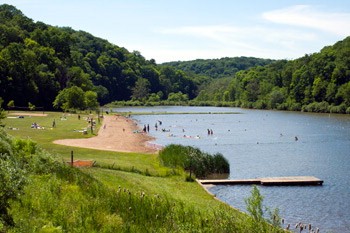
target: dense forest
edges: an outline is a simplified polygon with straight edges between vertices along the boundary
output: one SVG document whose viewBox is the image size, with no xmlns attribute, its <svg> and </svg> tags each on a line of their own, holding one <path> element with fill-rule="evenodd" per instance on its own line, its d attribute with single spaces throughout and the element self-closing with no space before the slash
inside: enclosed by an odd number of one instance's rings
<svg viewBox="0 0 350 233">
<path fill-rule="evenodd" d="M 211 78 L 201 75 L 191 74 L 171 66 L 157 65 L 154 59 L 146 60 L 138 51 L 130 52 L 126 49 L 112 44 L 105 40 L 96 37 L 86 32 L 73 30 L 67 27 L 61 28 L 51 26 L 41 22 L 35 22 L 23 15 L 21 11 L 12 6 L 4 4 L 0 6 L 0 95 L 8 107 L 25 107 L 50 109 L 54 106 L 65 110 L 77 108 L 95 108 L 98 104 L 103 105 L 112 101 L 131 100 L 137 100 L 142 101 L 147 100 L 158 101 L 179 95 L 185 95 L 186 99 L 194 99 L 198 93 L 198 87 L 203 83 L 209 82 Z"/>
<path fill-rule="evenodd" d="M 170 92 L 182 92 L 188 94 L 189 98 L 194 98 L 196 94 L 196 80 L 185 73 L 170 67 L 158 67 L 153 60 L 146 60 L 138 51 L 130 52 L 123 48 L 112 44 L 105 40 L 93 36 L 86 32 L 73 30 L 69 28 L 54 27 L 40 22 L 36 22 L 26 17 L 15 7 L 8 5 L 0 5 L 0 12 L 0 95 L 6 104 L 11 101 L 11 105 L 18 106 L 28 106 L 28 102 L 35 106 L 41 106 L 47 109 L 52 109 L 53 102 L 60 107 L 68 103 L 67 108 L 79 106 L 79 103 L 61 102 L 76 90 L 92 98 L 97 94 L 98 100 L 101 105 L 116 100 L 128 100 L 132 98 L 144 98 L 150 93 L 155 93 L 162 98 L 166 98 Z M 63 89 L 59 98 L 55 101 L 56 97 Z"/>
<path fill-rule="evenodd" d="M 231 58 L 225 57 L 226 58 L 214 59 L 198 59 L 191 61 L 180 61 L 163 63 L 162 65 L 171 66 L 184 71 L 187 72 L 210 77 L 216 79 L 216 78 L 233 77 L 238 71 L 242 70 L 246 70 L 252 67 L 259 66 L 264 66 L 275 61 L 270 59 L 265 59 L 250 57 L 235 57 Z"/>
<path fill-rule="evenodd" d="M 311 54 L 292 61 L 281 60 L 264 66 L 259 66 L 243 71 L 238 71 L 232 79 L 220 79 L 209 84 L 201 90 L 196 99 L 199 101 L 210 101 L 229 102 L 233 105 L 243 107 L 265 109 L 298 110 L 317 112 L 328 112 L 343 113 L 350 113 L 350 37 L 338 42 L 334 45 L 325 47 L 318 53 Z"/>
<path fill-rule="evenodd" d="M 164 63 L 160 65 L 153 59 L 147 60 L 137 51 L 130 52 L 126 49 L 110 43 L 106 40 L 95 37 L 87 32 L 77 31 L 67 27 L 54 27 L 41 22 L 35 22 L 23 15 L 21 11 L 11 5 L 0 5 L 0 96 L 3 100 L 5 108 L 26 107 L 33 109 L 43 108 L 47 110 L 58 109 L 68 110 L 73 109 L 94 109 L 101 105 L 118 101 L 142 104 L 177 104 L 233 106 L 252 108 L 344 113 L 350 111 L 350 37 L 331 46 L 327 46 L 318 53 L 311 54 L 295 60 L 275 60 L 244 57 Z"/>
</svg>

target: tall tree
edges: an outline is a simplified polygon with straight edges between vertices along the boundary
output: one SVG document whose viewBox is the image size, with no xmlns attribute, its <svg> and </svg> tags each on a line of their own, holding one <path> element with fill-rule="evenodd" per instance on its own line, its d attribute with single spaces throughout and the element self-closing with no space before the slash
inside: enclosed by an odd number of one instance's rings
<svg viewBox="0 0 350 233">
<path fill-rule="evenodd" d="M 85 100 L 85 104 L 86 108 L 93 110 L 97 109 L 99 106 L 99 104 L 97 100 L 97 93 L 92 91 L 88 91 L 84 93 Z"/>
<path fill-rule="evenodd" d="M 132 98 L 136 100 L 145 100 L 148 98 L 150 90 L 150 83 L 147 79 L 143 78 L 140 78 L 136 81 L 135 86 L 132 91 Z"/>
<path fill-rule="evenodd" d="M 81 88 L 76 86 L 72 86 L 72 87 L 64 89 L 65 90 L 60 91 L 55 100 L 53 104 L 55 108 L 60 108 L 66 111 L 70 109 L 81 109 L 81 110 L 85 109 L 86 105 L 85 104 L 85 96 L 84 92 Z"/>
</svg>

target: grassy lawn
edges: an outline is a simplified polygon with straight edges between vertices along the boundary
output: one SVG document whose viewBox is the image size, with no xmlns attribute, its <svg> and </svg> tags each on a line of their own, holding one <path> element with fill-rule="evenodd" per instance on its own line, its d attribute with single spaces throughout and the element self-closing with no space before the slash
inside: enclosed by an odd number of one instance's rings
<svg viewBox="0 0 350 233">
<path fill-rule="evenodd" d="M 144 192 L 149 195 L 156 195 L 167 196 L 194 206 L 206 211 L 217 208 L 223 205 L 217 201 L 195 182 L 184 182 L 183 176 L 161 177 L 143 176 L 143 175 L 127 172 L 102 169 L 86 169 L 88 173 L 89 173 L 96 177 L 100 177 L 100 181 L 111 187 L 114 186 L 118 188 L 115 184 L 119 184 L 122 188 L 126 188 L 134 192 Z"/>
<path fill-rule="evenodd" d="M 74 150 L 74 159 L 85 159 L 94 160 L 103 167 L 123 168 L 121 170 L 127 170 L 127 168 L 132 168 L 142 171 L 147 171 L 152 175 L 157 176 L 146 176 L 131 172 L 125 172 L 112 169 L 104 169 L 100 168 L 86 169 L 85 171 L 96 177 L 104 183 L 111 187 L 118 187 L 119 185 L 134 191 L 143 191 L 152 194 L 159 194 L 171 196 L 186 203 L 193 204 L 205 209 L 214 207 L 221 203 L 214 200 L 212 196 L 208 195 L 196 182 L 184 182 L 184 176 L 176 176 L 164 177 L 168 169 L 160 166 L 157 154 L 124 153 L 89 149 L 58 145 L 51 142 L 58 139 L 77 138 L 86 138 L 94 136 L 102 122 L 94 129 L 94 134 L 90 133 L 88 121 L 84 120 L 88 117 L 98 118 L 96 115 L 80 114 L 80 121 L 77 114 L 66 114 L 55 112 L 45 112 L 46 116 L 24 116 L 24 118 L 16 118 L 16 116 L 11 114 L 4 121 L 7 132 L 15 137 L 26 138 L 30 138 L 52 154 L 57 155 L 59 159 L 63 159 L 69 162 L 71 150 Z M 35 129 L 31 128 L 31 124 L 35 122 L 45 129 Z M 83 129 L 88 129 L 88 135 L 75 131 Z M 54 129 L 51 125 L 55 119 L 56 126 Z M 12 130 L 9 128 L 16 128 L 19 130 Z"/>
<path fill-rule="evenodd" d="M 223 204 L 217 201 L 204 190 L 195 182 L 184 182 L 184 175 L 164 177 L 170 170 L 161 166 L 159 162 L 157 154 L 126 153 L 118 152 L 105 151 L 58 145 L 51 142 L 58 139 L 77 138 L 84 138 L 93 137 L 102 123 L 98 124 L 92 135 L 85 117 L 92 117 L 96 119 L 97 115 L 80 114 L 80 121 L 77 114 L 66 114 L 55 112 L 45 112 L 46 116 L 24 116 L 24 118 L 18 118 L 14 115 L 8 113 L 8 117 L 4 121 L 6 130 L 11 136 L 22 138 L 29 138 L 36 142 L 43 148 L 59 158 L 69 161 L 71 151 L 74 150 L 74 159 L 89 159 L 94 160 L 102 167 L 112 168 L 114 169 L 92 168 L 83 170 L 91 174 L 99 180 L 111 187 L 117 188 L 120 186 L 127 188 L 135 192 L 142 191 L 153 195 L 158 194 L 170 196 L 183 202 L 205 209 L 218 207 Z M 129 170 L 132 168 L 143 172 L 147 170 L 151 176 L 146 176 L 131 172 L 127 172 L 116 170 L 115 169 L 121 168 L 121 170 Z M 31 124 L 35 122 L 45 129 L 35 129 L 31 128 Z M 88 135 L 75 131 L 84 129 L 88 129 Z M 52 128 L 52 124 L 55 119 L 56 127 Z M 15 130 L 10 128 L 18 128 Z"/>
<path fill-rule="evenodd" d="M 151 173 L 156 174 L 165 172 L 164 168 L 160 168 L 156 153 L 153 155 L 148 154 L 132 153 L 114 152 L 65 146 L 52 143 L 54 140 L 61 139 L 87 138 L 95 136 L 99 128 L 102 124 L 102 118 L 100 123 L 97 122 L 96 127 L 91 134 L 90 125 L 85 118 L 89 117 L 97 120 L 97 114 L 80 114 L 80 121 L 78 118 L 78 114 L 65 114 L 57 112 L 45 112 L 46 116 L 24 116 L 24 118 L 18 118 L 12 113 L 21 113 L 19 112 L 11 112 L 8 115 L 9 118 L 4 119 L 5 127 L 6 131 L 12 136 L 22 138 L 29 138 L 38 143 L 43 148 L 51 153 L 67 161 L 70 160 L 71 151 L 74 151 L 74 159 L 95 160 L 99 166 L 110 166 L 122 168 L 134 168 L 141 171 L 145 171 L 146 169 Z M 34 129 L 30 127 L 34 122 L 45 129 Z M 79 131 L 84 129 L 87 129 L 88 134 L 86 135 Z M 56 127 L 52 128 L 53 120 L 56 124 Z M 33 112 L 21 112 L 24 113 L 35 113 Z M 38 114 L 43 112 L 34 112 Z M 16 131 L 12 129 L 16 127 Z"/>
</svg>

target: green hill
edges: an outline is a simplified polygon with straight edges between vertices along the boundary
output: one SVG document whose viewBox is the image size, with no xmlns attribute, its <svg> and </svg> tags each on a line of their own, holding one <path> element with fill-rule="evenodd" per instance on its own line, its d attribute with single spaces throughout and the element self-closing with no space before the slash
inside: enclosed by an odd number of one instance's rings
<svg viewBox="0 0 350 233">
<path fill-rule="evenodd" d="M 0 95 L 6 104 L 13 100 L 14 106 L 27 107 L 29 102 L 34 106 L 52 109 L 52 104 L 61 90 L 77 87 L 84 93 L 91 91 L 97 94 L 97 99 L 101 105 L 118 100 L 142 99 L 148 97 L 152 92 L 160 99 L 166 99 L 170 93 L 182 92 L 192 99 L 196 96 L 197 85 L 191 76 L 183 72 L 170 67 L 158 67 L 154 60 L 147 60 L 137 51 L 130 52 L 126 49 L 110 43 L 106 40 L 95 37 L 87 32 L 77 31 L 67 27 L 61 28 L 48 25 L 42 22 L 35 22 L 23 15 L 21 11 L 12 6 L 5 4 L 0 6 Z M 90 106 L 78 106 L 82 108 Z M 59 100 L 56 105 L 60 106 Z M 142 94 L 138 91 L 142 89 Z"/>
<path fill-rule="evenodd" d="M 158 101 L 170 99 L 174 99 L 174 94 L 185 95 L 185 99 L 193 99 L 198 95 L 200 86 L 205 83 L 210 83 L 213 78 L 232 76 L 238 71 L 249 68 L 253 66 L 269 64 L 273 60 L 241 57 L 237 58 L 225 58 L 213 60 L 198 60 L 190 62 L 179 62 L 157 65 L 155 59 L 147 60 L 137 51 L 130 52 L 126 49 L 110 43 L 106 40 L 94 36 L 85 31 L 76 31 L 68 27 L 54 27 L 41 22 L 35 22 L 11 5 L 3 4 L 0 8 L 0 94 L 5 104 L 12 107 L 40 107 L 48 110 L 53 109 L 53 106 L 67 110 L 72 108 L 89 109 L 97 108 L 98 103 L 102 105 L 115 101 L 137 100 L 142 101 Z M 70 97 L 74 91 L 85 98 Z M 69 99 L 78 99 L 74 102 Z"/>
<path fill-rule="evenodd" d="M 98 105 L 119 101 L 134 100 L 134 104 L 151 103 L 177 103 L 196 105 L 209 104 L 252 108 L 346 113 L 350 111 L 350 83 L 350 48 L 349 37 L 318 52 L 292 61 L 263 59 L 247 57 L 225 58 L 218 59 L 171 62 L 158 65 L 153 59 L 147 60 L 137 51 L 130 52 L 126 49 L 110 43 L 106 40 L 95 37 L 87 32 L 77 31 L 67 27 L 54 27 L 41 22 L 34 22 L 13 6 L 5 4 L 0 6 L 0 96 L 9 108 L 24 107 L 50 110 L 54 107 L 66 110 L 73 109 L 96 109 Z"/>
<path fill-rule="evenodd" d="M 214 79 L 234 76 L 237 72 L 242 70 L 246 70 L 252 67 L 259 66 L 264 66 L 275 61 L 270 59 L 265 59 L 250 57 L 235 57 L 231 58 L 225 57 L 226 58 L 214 59 L 199 59 L 191 61 L 180 61 L 163 63 L 163 65 L 171 66 L 181 70 L 199 75 L 207 76 Z"/>
<path fill-rule="evenodd" d="M 312 54 L 290 61 L 282 60 L 263 66 L 253 67 L 247 70 L 237 72 L 233 78 L 229 79 L 223 79 L 210 83 L 202 89 L 196 99 L 198 101 L 215 101 L 230 102 L 230 105 L 251 108 L 307 111 L 320 112 L 350 113 L 350 36 L 338 42 L 332 46 L 326 46 L 320 52 Z"/>
</svg>

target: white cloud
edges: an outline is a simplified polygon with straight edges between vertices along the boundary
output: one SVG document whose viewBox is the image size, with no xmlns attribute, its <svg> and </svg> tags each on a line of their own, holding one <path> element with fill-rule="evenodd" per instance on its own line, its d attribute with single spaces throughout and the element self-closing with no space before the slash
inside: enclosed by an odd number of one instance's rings
<svg viewBox="0 0 350 233">
<path fill-rule="evenodd" d="M 302 42 L 310 42 L 315 40 L 317 36 L 311 32 L 301 30 L 277 27 L 271 27 L 271 25 L 266 26 L 254 26 L 242 27 L 222 25 L 211 25 L 209 26 L 191 26 L 172 28 L 165 29 L 158 31 L 164 35 L 178 36 L 180 41 L 182 41 L 183 45 L 195 38 L 198 42 L 203 41 L 203 45 L 210 45 L 210 47 L 219 47 L 224 48 L 227 50 L 231 50 L 234 48 L 241 51 L 265 51 L 267 47 L 283 47 L 286 49 L 295 49 L 296 45 Z"/>
<path fill-rule="evenodd" d="M 159 63 L 166 60 L 166 56 L 171 57 L 171 60 L 189 60 L 199 58 L 218 58 L 227 56 L 231 57 L 236 56 L 250 56 L 266 58 L 283 59 L 292 59 L 300 57 L 306 54 L 317 52 L 325 46 L 330 45 L 343 38 L 350 35 L 350 13 L 329 13 L 321 11 L 317 8 L 305 5 L 298 5 L 282 9 L 261 13 L 260 18 L 264 20 L 242 25 L 238 24 L 204 25 L 181 26 L 169 28 L 164 28 L 156 30 L 157 37 L 161 38 L 168 42 L 163 43 L 161 47 L 157 46 L 150 49 L 143 49 L 146 56 L 152 52 L 157 55 Z M 171 42 L 167 41 L 171 37 Z"/>
<path fill-rule="evenodd" d="M 147 58 L 155 58 L 157 62 L 161 63 L 167 61 L 203 59 L 208 59 L 225 57 L 248 56 L 264 58 L 283 59 L 291 59 L 303 56 L 306 53 L 312 53 L 323 47 L 313 41 L 315 37 L 312 33 L 296 31 L 271 29 L 264 27 L 238 28 L 234 27 L 223 30 L 217 30 L 210 26 L 210 30 L 206 31 L 204 26 L 200 27 L 191 27 L 190 31 L 188 27 L 185 28 L 167 29 L 163 36 L 167 36 L 172 37 L 173 41 L 167 42 L 164 40 L 156 46 L 153 43 L 143 47 L 142 52 Z M 216 35 L 211 34 L 213 31 Z M 221 26 L 216 27 L 221 29 Z"/>
<path fill-rule="evenodd" d="M 317 8 L 312 7 L 308 5 L 297 5 L 290 7 L 286 8 L 263 13 L 263 18 L 271 22 L 295 26 L 298 26 L 320 30 L 340 36 L 344 37 L 350 35 L 350 13 L 341 13 L 333 12 L 333 13 L 321 11 Z"/>
<path fill-rule="evenodd" d="M 208 26 L 187 26 L 174 28 L 160 29 L 159 32 L 163 34 L 167 34 L 184 35 L 198 37 L 205 38 L 213 40 L 220 42 L 224 42 L 227 36 L 234 34 L 239 32 L 239 29 L 234 27 L 227 26 L 221 25 L 212 25 Z"/>
</svg>

